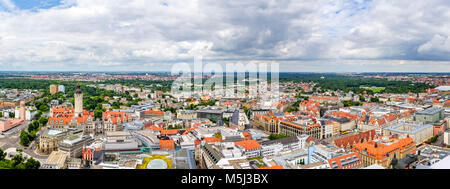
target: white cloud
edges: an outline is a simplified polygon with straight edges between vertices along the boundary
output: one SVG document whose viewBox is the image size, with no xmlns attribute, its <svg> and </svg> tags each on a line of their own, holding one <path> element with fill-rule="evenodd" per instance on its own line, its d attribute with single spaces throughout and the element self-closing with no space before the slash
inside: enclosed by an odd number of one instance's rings
<svg viewBox="0 0 450 189">
<path fill-rule="evenodd" d="M 418 52 L 421 53 L 426 54 L 435 52 L 442 53 L 450 53 L 450 40 L 448 36 L 444 36 L 437 34 L 435 35 L 434 35 L 432 39 L 423 44 L 418 48 Z"/>
<path fill-rule="evenodd" d="M 6 8 L 8 10 L 14 10 L 16 7 L 12 1 L 10 0 L 0 0 L 0 9 L 1 11 L 2 6 Z"/>
<path fill-rule="evenodd" d="M 449 61 L 450 11 L 449 3 L 445 0 L 420 1 L 412 3 L 406 0 L 353 1 L 341 0 L 296 1 L 292 0 L 270 1 L 220 1 L 204 0 L 188 1 L 176 0 L 172 1 L 118 0 L 67 0 L 61 5 L 48 9 L 40 9 L 36 11 L 19 10 L 8 0 L 0 0 L 0 6 L 7 7 L 7 11 L 0 9 L 0 67 L 6 70 L 12 63 L 17 68 L 25 68 L 31 65 L 43 65 L 63 67 L 81 69 L 85 64 L 93 68 L 97 66 L 112 66 L 128 68 L 132 65 L 141 63 L 182 62 L 193 60 L 193 55 L 202 54 L 206 59 L 213 60 L 231 59 L 236 60 L 281 60 L 286 59 L 327 61 L 331 59 L 338 60 L 382 60 L 386 59 L 399 60 L 424 60 Z"/>
</svg>

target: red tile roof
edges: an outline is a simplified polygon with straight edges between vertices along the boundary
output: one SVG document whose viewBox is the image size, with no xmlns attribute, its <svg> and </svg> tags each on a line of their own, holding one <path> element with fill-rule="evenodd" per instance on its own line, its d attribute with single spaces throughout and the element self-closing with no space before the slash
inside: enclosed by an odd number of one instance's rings
<svg viewBox="0 0 450 189">
<path fill-rule="evenodd" d="M 369 141 L 374 139 L 376 134 L 375 131 L 376 130 L 371 130 L 363 132 L 357 134 L 337 139 L 333 141 L 336 146 L 341 147 L 346 147 L 350 146 L 351 147 L 355 144 L 361 142 L 361 138 L 362 139 L 366 141 Z"/>
<path fill-rule="evenodd" d="M 334 164 L 335 165 L 339 166 L 336 168 L 341 169 L 345 169 L 360 166 L 362 163 L 359 155 L 357 152 L 353 152 L 353 153 L 348 154 L 336 157 L 329 159 L 328 160 L 329 166 L 333 168 Z M 349 158 L 353 159 L 354 157 L 355 155 L 356 157 L 359 161 L 355 161 L 355 162 L 344 166 L 344 168 L 342 165 L 342 161 L 340 160 L 344 160 L 344 161 L 348 158 Z M 336 163 L 333 163 L 334 162 Z"/>
<path fill-rule="evenodd" d="M 173 140 L 160 140 L 160 149 L 173 149 L 175 148 L 175 144 Z"/>
<path fill-rule="evenodd" d="M 255 140 L 245 140 L 241 141 L 235 142 L 235 146 L 239 146 L 243 147 L 246 150 L 260 149 L 261 147 L 259 143 Z"/>
</svg>

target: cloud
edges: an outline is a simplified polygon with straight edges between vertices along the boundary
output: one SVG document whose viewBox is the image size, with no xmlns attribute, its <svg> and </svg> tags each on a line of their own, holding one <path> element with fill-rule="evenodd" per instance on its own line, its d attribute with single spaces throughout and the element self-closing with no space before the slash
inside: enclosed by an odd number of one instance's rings
<svg viewBox="0 0 450 189">
<path fill-rule="evenodd" d="M 136 65 L 165 64 L 177 62 L 192 62 L 195 55 L 200 54 L 208 61 L 242 60 L 296 61 L 300 64 L 307 64 L 303 61 L 320 61 L 325 63 L 331 61 L 342 62 L 358 60 L 372 60 L 376 62 L 384 60 L 394 60 L 424 61 L 423 66 L 430 63 L 424 60 L 440 62 L 450 60 L 449 45 L 450 25 L 446 24 L 450 18 L 450 4 L 444 0 L 421 1 L 412 3 L 406 0 L 389 1 L 385 0 L 373 1 L 330 0 L 304 1 L 285 0 L 277 1 L 221 1 L 205 0 L 185 1 L 103 0 L 67 0 L 47 9 L 21 10 L 8 0 L 0 0 L 0 6 L 5 8 L 0 10 L 0 69 L 9 69 L 9 65 L 14 65 L 18 70 L 33 66 L 43 69 L 95 69 L 109 67 L 114 68 L 129 69 Z"/>
<path fill-rule="evenodd" d="M 2 7 L 7 10 L 14 10 L 16 7 L 14 3 L 10 0 L 0 0 L 0 10 L 2 10 Z"/>
<path fill-rule="evenodd" d="M 448 36 L 444 36 L 437 34 L 435 35 L 434 35 L 432 39 L 423 44 L 418 48 L 418 52 L 422 54 L 428 55 L 439 54 L 450 54 L 450 40 Z"/>
</svg>

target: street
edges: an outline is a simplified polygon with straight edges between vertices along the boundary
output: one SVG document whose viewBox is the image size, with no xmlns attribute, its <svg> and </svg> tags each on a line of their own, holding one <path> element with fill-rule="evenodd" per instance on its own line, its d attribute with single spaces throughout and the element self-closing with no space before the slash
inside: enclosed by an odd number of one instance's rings
<svg viewBox="0 0 450 189">
<path fill-rule="evenodd" d="M 16 148 L 21 149 L 26 153 L 38 160 L 43 160 L 47 159 L 48 156 L 44 155 L 40 155 L 35 153 L 36 145 L 34 141 L 31 143 L 29 147 L 24 147 L 19 144 L 20 140 L 20 131 L 27 128 L 28 122 L 25 122 L 27 123 L 18 126 L 2 134 L 2 137 L 0 137 L 0 147 L 3 151 L 9 148 Z"/>
</svg>

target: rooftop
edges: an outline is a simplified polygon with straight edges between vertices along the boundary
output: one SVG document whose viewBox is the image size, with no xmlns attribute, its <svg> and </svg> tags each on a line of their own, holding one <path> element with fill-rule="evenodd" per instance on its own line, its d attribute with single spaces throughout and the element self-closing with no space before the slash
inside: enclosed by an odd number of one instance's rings
<svg viewBox="0 0 450 189">
<path fill-rule="evenodd" d="M 443 110 L 442 108 L 438 107 L 432 107 L 430 108 L 429 108 L 417 113 L 418 114 L 432 115 L 437 113 Z"/>
<path fill-rule="evenodd" d="M 400 122 L 402 123 L 398 123 L 385 128 L 384 130 L 408 134 L 415 134 L 427 128 L 432 127 L 434 126 L 430 124 L 418 124 L 408 123 L 404 123 Z"/>
</svg>

